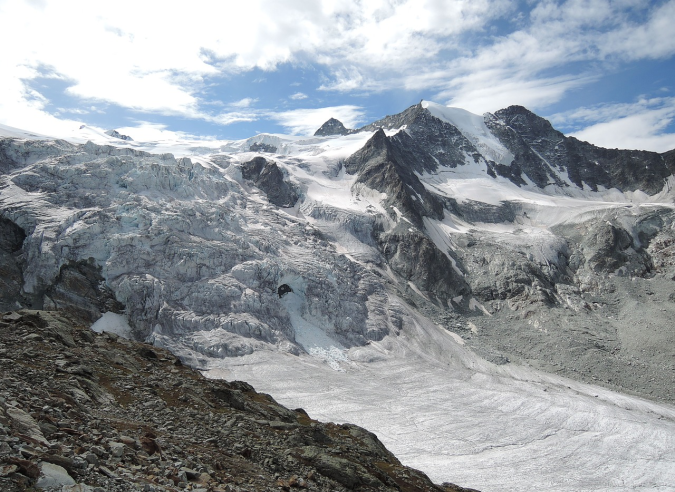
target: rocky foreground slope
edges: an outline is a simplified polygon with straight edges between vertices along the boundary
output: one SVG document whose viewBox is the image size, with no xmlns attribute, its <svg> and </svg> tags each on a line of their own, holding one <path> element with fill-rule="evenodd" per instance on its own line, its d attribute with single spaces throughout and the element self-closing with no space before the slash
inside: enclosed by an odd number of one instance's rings
<svg viewBox="0 0 675 492">
<path fill-rule="evenodd" d="M 152 491 L 192 490 L 205 492 L 283 490 L 336 491 L 346 490 L 379 491 L 470 491 L 450 484 L 434 485 L 423 473 L 401 465 L 372 433 L 353 425 L 324 424 L 311 419 L 302 409 L 290 410 L 279 405 L 268 395 L 256 392 L 248 383 L 208 380 L 183 364 L 169 352 L 107 333 L 99 334 L 75 325 L 65 313 L 38 311 L 6 312 L 0 319 L 0 490 L 6 492 L 41 489 L 73 492 Z"/>
</svg>

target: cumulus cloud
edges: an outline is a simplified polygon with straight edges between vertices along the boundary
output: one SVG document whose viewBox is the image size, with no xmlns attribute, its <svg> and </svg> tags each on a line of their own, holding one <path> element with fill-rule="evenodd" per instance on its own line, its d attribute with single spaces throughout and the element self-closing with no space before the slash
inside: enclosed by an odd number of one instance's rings
<svg viewBox="0 0 675 492">
<path fill-rule="evenodd" d="M 588 141 L 600 146 L 610 148 L 651 150 L 658 152 L 664 152 L 675 148 L 675 133 L 667 131 L 675 119 L 675 96 L 666 98 L 643 98 L 633 103 L 604 104 L 595 106 L 578 108 L 572 111 L 556 114 L 550 117 L 552 123 L 578 128 L 570 134 L 581 140 Z"/>
<path fill-rule="evenodd" d="M 240 3 L 198 0 L 188 7 L 170 7 L 164 2 L 119 0 L 113 10 L 100 3 L 83 0 L 24 2 L 17 0 L 0 2 L 0 43 L 13 49 L 4 51 L 1 63 L 0 88 L 11 86 L 12 92 L 2 97 L 25 102 L 25 83 L 40 75 L 36 67 L 48 67 L 53 75 L 69 81 L 68 94 L 86 100 L 102 101 L 139 111 L 208 119 L 203 108 L 209 101 L 200 93 L 210 76 L 226 73 L 233 74 L 255 68 L 270 70 L 285 62 L 301 63 L 308 61 L 330 67 L 331 73 L 345 73 L 345 66 L 376 66 L 400 70 L 409 60 L 432 59 L 444 45 L 438 39 L 480 27 L 506 9 L 510 0 L 399 1 L 387 0 L 354 0 L 310 2 L 299 0 L 254 0 Z M 0 113 L 7 114 L 7 106 L 3 104 Z"/>
<path fill-rule="evenodd" d="M 306 99 L 309 97 L 307 95 L 301 92 L 297 92 L 288 97 L 293 100 L 301 100 Z"/>
</svg>

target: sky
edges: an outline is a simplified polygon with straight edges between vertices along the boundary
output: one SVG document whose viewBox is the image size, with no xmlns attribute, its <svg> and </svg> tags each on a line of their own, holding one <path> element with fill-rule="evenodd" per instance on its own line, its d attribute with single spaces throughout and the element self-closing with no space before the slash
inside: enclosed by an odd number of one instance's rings
<svg viewBox="0 0 675 492">
<path fill-rule="evenodd" d="M 399 112 L 423 99 L 481 114 L 519 104 L 550 120 L 559 131 L 604 147 L 645 149 L 661 152 L 675 148 L 675 1 L 599 0 L 518 1 L 514 0 L 227 0 L 155 1 L 0 0 L 0 123 L 53 136 L 66 135 L 83 124 L 103 130 L 116 129 L 138 140 L 167 138 L 240 139 L 263 133 L 310 135 L 331 116 L 353 128 Z"/>
</svg>

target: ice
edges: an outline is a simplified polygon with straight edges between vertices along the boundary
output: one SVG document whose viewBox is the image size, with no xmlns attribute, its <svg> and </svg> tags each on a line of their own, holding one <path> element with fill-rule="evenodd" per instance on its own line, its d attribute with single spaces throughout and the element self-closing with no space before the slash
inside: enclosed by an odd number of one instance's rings
<svg viewBox="0 0 675 492">
<path fill-rule="evenodd" d="M 305 349 L 308 354 L 324 361 L 334 370 L 339 371 L 343 370 L 342 363 L 349 362 L 345 349 L 341 344 L 330 337 L 325 330 L 317 326 L 317 322 L 313 320 L 307 313 L 303 314 L 303 306 L 304 302 L 302 296 L 295 292 L 286 293 L 282 298 L 282 303 L 286 308 L 290 317 L 295 334 L 295 340 Z"/>
<path fill-rule="evenodd" d="M 130 327 L 126 316 L 110 312 L 106 312 L 91 326 L 91 330 L 100 333 L 107 332 L 116 334 L 124 338 L 133 339 L 131 326 Z"/>
</svg>

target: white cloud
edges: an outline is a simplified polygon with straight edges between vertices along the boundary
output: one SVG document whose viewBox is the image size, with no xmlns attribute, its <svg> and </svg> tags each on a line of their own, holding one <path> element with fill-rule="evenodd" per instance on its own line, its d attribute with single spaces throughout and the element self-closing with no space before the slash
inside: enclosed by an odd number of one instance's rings
<svg viewBox="0 0 675 492">
<path fill-rule="evenodd" d="M 603 0 L 569 0 L 564 2 L 546 1 L 537 4 L 522 28 L 471 50 L 466 54 L 422 69 L 404 78 L 405 88 L 435 91 L 434 99 L 476 112 L 492 111 L 511 104 L 521 104 L 534 109 L 541 109 L 559 101 L 571 91 L 598 80 L 626 60 L 673 56 L 675 52 L 675 38 L 668 20 L 675 16 L 675 1 L 671 0 L 654 9 L 650 3 L 642 1 L 611 2 Z M 336 88 L 346 87 L 345 82 L 336 77 L 339 83 Z M 635 20 L 645 16 L 646 20 L 641 23 Z"/>
<path fill-rule="evenodd" d="M 288 97 L 293 100 L 301 100 L 306 99 L 309 97 L 307 95 L 301 92 L 297 92 Z"/>
<path fill-rule="evenodd" d="M 135 140 L 145 142 L 158 141 L 187 140 L 211 140 L 215 137 L 201 136 L 193 135 L 185 132 L 168 130 L 166 125 L 142 121 L 138 121 L 135 126 L 128 126 L 115 128 L 121 133 L 130 136 Z"/>
<path fill-rule="evenodd" d="M 37 67 L 48 67 L 53 75 L 69 82 L 68 94 L 87 100 L 103 101 L 139 111 L 208 119 L 200 91 L 210 76 L 225 72 L 234 74 L 257 67 L 268 71 L 285 62 L 311 60 L 340 71 L 342 66 L 377 66 L 401 69 L 408 60 L 432 59 L 442 46 L 437 39 L 484 26 L 487 21 L 506 9 L 510 0 L 456 0 L 449 2 L 434 0 L 355 0 L 306 2 L 302 0 L 253 0 L 246 2 L 220 2 L 216 0 L 198 0 L 188 8 L 155 0 L 142 1 L 118 0 L 112 9 L 106 4 L 84 0 L 41 0 L 28 3 L 17 0 L 6 0 L 0 4 L 0 44 L 6 47 L 0 65 L 0 88 L 13 87 L 10 94 L 5 93 L 0 104 L 0 118 L 6 120 L 14 117 L 4 99 L 25 103 L 25 89 L 16 80 L 30 81 L 39 75 Z"/>
<path fill-rule="evenodd" d="M 675 133 L 668 132 L 667 128 L 675 121 L 675 97 L 663 98 L 641 99 L 634 103 L 607 104 L 589 107 L 579 108 L 572 111 L 557 114 L 549 117 L 553 124 L 561 124 L 579 129 L 570 134 L 575 137 L 602 147 L 628 149 L 650 150 L 658 152 L 664 152 L 675 148 Z"/>
<path fill-rule="evenodd" d="M 364 112 L 361 107 L 350 105 L 339 106 L 311 109 L 299 109 L 276 113 L 271 113 L 267 116 L 276 121 L 281 125 L 289 129 L 292 134 L 307 135 L 313 135 L 316 130 L 331 117 L 339 120 L 348 128 L 354 128 L 358 124 L 363 121 Z"/>
<path fill-rule="evenodd" d="M 256 121 L 262 113 L 261 111 L 252 111 L 240 111 L 221 113 L 215 116 L 205 116 L 204 119 L 208 121 L 222 125 L 228 125 L 239 122 L 247 122 Z"/>
<path fill-rule="evenodd" d="M 675 37 L 673 33 L 673 19 L 675 19 L 675 2 L 669 1 L 658 7 L 651 12 L 648 21 L 643 24 L 628 22 L 619 29 L 607 35 L 601 48 L 603 53 L 608 55 L 617 54 L 631 60 L 671 57 L 675 52 Z"/>
<path fill-rule="evenodd" d="M 459 107 L 478 114 L 495 111 L 510 105 L 521 105 L 531 109 L 542 108 L 560 100 L 570 90 L 584 85 L 594 78 L 588 75 L 574 76 L 564 76 L 552 78 L 529 78 L 521 74 L 506 73 L 506 71 L 498 70 L 494 72 L 481 72 L 454 80 L 452 86 L 440 92 L 437 97 L 450 106 Z"/>
<path fill-rule="evenodd" d="M 248 97 L 232 103 L 230 103 L 230 106 L 238 108 L 247 108 L 258 101 L 258 98 L 252 98 Z"/>
</svg>

